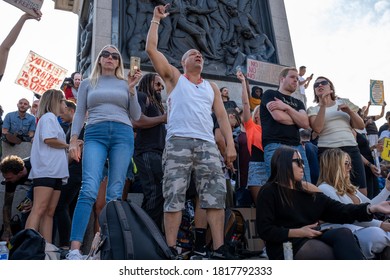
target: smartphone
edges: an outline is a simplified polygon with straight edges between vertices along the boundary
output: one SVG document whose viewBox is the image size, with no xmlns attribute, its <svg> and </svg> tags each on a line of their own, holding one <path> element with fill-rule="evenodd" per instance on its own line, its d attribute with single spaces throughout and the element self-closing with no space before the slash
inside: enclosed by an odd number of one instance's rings
<svg viewBox="0 0 390 280">
<path fill-rule="evenodd" d="M 135 76 L 133 75 L 137 72 L 136 71 L 140 69 L 140 57 L 131 56 L 130 61 L 130 76 Z"/>
<path fill-rule="evenodd" d="M 314 74 L 313 73 L 310 75 L 310 79 L 312 79 Z"/>
</svg>

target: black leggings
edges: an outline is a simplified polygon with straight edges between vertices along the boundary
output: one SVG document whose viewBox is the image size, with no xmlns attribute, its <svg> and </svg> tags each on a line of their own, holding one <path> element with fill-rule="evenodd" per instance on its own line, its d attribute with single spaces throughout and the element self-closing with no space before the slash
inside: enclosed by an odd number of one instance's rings
<svg viewBox="0 0 390 280">
<path fill-rule="evenodd" d="M 311 239 L 306 242 L 298 251 L 295 255 L 293 259 L 300 260 L 329 260 L 333 259 L 340 260 L 361 260 L 365 259 L 355 238 L 353 234 L 349 229 L 345 228 L 340 228 L 336 229 L 333 229 L 326 231 L 319 237 L 315 239 Z"/>
</svg>

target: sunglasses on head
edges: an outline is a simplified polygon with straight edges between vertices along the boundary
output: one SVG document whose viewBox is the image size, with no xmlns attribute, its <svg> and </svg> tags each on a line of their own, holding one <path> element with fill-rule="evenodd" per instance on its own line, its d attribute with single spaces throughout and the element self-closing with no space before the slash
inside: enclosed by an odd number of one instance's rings
<svg viewBox="0 0 390 280">
<path fill-rule="evenodd" d="M 119 60 L 120 58 L 120 57 L 119 53 L 113 52 L 115 53 L 112 53 L 108 51 L 105 50 L 101 52 L 101 57 L 108 58 L 111 54 L 112 59 L 115 60 Z"/>
<path fill-rule="evenodd" d="M 316 88 L 320 86 L 321 85 L 323 85 L 324 86 L 329 84 L 330 83 L 326 80 L 323 81 L 314 83 L 314 88 Z"/>
<path fill-rule="evenodd" d="M 294 158 L 296 159 L 292 159 L 292 163 L 293 162 L 297 163 L 298 167 L 303 167 L 304 165 L 304 160 L 300 158 Z"/>
</svg>

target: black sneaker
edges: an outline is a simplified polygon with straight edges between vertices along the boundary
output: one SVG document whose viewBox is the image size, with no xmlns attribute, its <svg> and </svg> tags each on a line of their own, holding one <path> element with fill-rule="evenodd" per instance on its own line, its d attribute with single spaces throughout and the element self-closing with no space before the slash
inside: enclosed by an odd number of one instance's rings
<svg viewBox="0 0 390 280">
<path fill-rule="evenodd" d="M 169 247 L 172 253 L 171 260 L 183 260 L 183 256 L 179 254 L 175 247 Z"/>
<path fill-rule="evenodd" d="M 230 252 L 228 247 L 225 245 L 223 245 L 218 248 L 218 249 L 213 251 L 211 254 L 210 258 L 213 259 L 217 259 L 234 260 L 238 260 L 239 258 Z"/>
<path fill-rule="evenodd" d="M 195 248 L 192 253 L 191 260 L 205 260 L 210 258 L 210 253 L 206 246 L 199 248 Z"/>
</svg>

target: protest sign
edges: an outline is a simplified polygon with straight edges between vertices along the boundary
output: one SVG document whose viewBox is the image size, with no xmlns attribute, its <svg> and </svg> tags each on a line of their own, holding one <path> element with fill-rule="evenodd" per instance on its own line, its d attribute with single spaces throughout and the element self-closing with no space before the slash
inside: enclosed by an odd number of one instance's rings
<svg viewBox="0 0 390 280">
<path fill-rule="evenodd" d="M 383 81 L 377 80 L 370 80 L 370 96 L 371 104 L 374 105 L 383 105 L 384 99 L 384 86 Z"/>
<path fill-rule="evenodd" d="M 381 157 L 383 160 L 390 161 L 390 138 L 384 138 L 383 150 L 381 154 Z"/>
<path fill-rule="evenodd" d="M 43 94 L 46 90 L 54 88 L 55 89 L 59 89 L 63 81 L 66 76 L 67 70 L 60 66 L 46 59 L 32 51 L 30 51 L 20 72 L 15 81 L 15 83 L 24 87 L 29 90 L 33 91 L 34 93 Z"/>
<path fill-rule="evenodd" d="M 43 0 L 3 0 L 6 2 L 22 10 L 23 11 L 35 16 L 37 14 L 33 11 L 36 10 L 40 10 L 43 4 Z"/>
<path fill-rule="evenodd" d="M 285 66 L 278 65 L 255 60 L 251 59 L 247 59 L 247 78 L 251 80 L 260 82 L 273 85 L 279 85 L 279 75 L 281 71 Z"/>
</svg>

